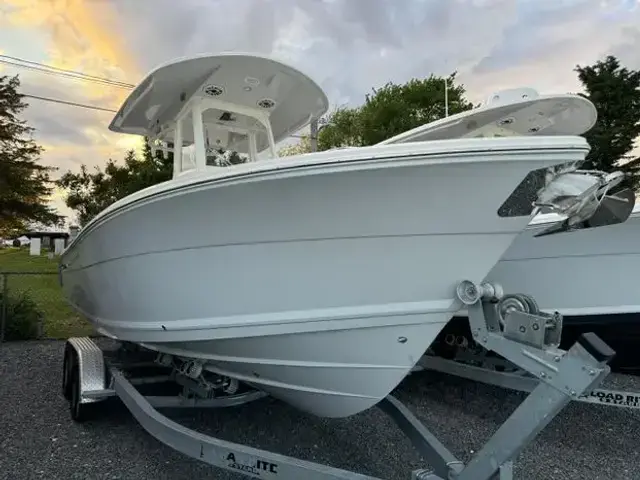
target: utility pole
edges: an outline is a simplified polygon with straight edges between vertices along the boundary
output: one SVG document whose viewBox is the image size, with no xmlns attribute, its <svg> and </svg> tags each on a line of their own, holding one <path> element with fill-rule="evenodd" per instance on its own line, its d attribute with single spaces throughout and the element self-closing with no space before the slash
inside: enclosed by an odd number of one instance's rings
<svg viewBox="0 0 640 480">
<path fill-rule="evenodd" d="M 448 117 L 448 80 L 446 76 L 444 79 L 444 91 L 445 111 L 445 117 Z"/>
<path fill-rule="evenodd" d="M 310 126 L 310 144 L 311 152 L 316 152 L 317 150 L 318 125 L 318 121 L 319 120 L 315 119 L 311 121 Z"/>
</svg>

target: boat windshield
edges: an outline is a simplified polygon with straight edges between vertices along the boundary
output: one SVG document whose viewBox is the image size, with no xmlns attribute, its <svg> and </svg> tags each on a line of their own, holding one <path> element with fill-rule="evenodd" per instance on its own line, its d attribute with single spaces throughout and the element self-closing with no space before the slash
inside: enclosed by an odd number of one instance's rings
<svg viewBox="0 0 640 480">
<path fill-rule="evenodd" d="M 174 153 L 174 176 L 189 171 L 199 171 L 213 167 L 224 167 L 257 160 L 259 150 L 267 150 L 271 157 L 277 157 L 269 118 L 261 112 L 256 113 L 250 109 L 243 109 L 231 104 L 225 104 L 207 99 L 194 102 L 191 108 L 184 112 L 177 121 L 174 136 L 181 147 L 177 159 Z"/>
<path fill-rule="evenodd" d="M 239 152 L 231 148 L 213 147 L 206 148 L 206 166 L 213 167 L 223 167 L 249 162 L 251 157 L 246 153 Z M 196 170 L 195 144 L 191 144 L 182 148 L 182 171 Z"/>
</svg>

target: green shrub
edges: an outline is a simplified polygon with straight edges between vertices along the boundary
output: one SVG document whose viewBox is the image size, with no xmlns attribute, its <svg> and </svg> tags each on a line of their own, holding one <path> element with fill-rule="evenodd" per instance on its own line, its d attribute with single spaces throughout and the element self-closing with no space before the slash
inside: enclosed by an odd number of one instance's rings
<svg viewBox="0 0 640 480">
<path fill-rule="evenodd" d="M 4 336 L 5 341 L 27 340 L 39 338 L 42 322 L 44 317 L 43 313 L 38 306 L 26 292 L 22 292 L 16 295 L 8 294 L 6 300 L 6 307 L 4 305 L 5 299 L 1 290 L 0 293 L 0 322 L 2 317 L 2 309 L 6 308 L 5 329 Z"/>
</svg>

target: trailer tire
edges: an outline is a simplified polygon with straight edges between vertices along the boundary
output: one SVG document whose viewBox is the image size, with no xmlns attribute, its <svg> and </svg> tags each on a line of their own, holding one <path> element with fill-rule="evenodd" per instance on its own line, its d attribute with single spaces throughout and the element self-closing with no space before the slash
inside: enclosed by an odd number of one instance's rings
<svg viewBox="0 0 640 480">
<path fill-rule="evenodd" d="M 67 401 L 71 401 L 71 374 L 72 360 L 74 353 L 73 348 L 67 343 L 64 350 L 63 366 L 62 377 L 62 392 L 64 397 Z"/>
<path fill-rule="evenodd" d="M 69 404 L 71 417 L 73 421 L 80 423 L 84 422 L 92 418 L 94 411 L 95 403 L 82 403 L 80 375 L 80 367 L 77 354 L 72 348 L 72 353 L 70 356 L 70 368 L 69 385 L 70 395 Z"/>
</svg>

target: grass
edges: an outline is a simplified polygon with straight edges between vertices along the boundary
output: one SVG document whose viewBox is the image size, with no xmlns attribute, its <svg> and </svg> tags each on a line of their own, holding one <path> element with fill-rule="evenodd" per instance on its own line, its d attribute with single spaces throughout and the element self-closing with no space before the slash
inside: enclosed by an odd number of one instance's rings
<svg viewBox="0 0 640 480">
<path fill-rule="evenodd" d="M 21 292 L 28 291 L 29 296 L 37 303 L 44 315 L 43 335 L 48 338 L 64 338 L 87 335 L 94 332 L 90 324 L 70 307 L 66 301 L 58 281 L 57 271 L 58 261 L 57 256 L 50 260 L 46 254 L 39 256 L 30 256 L 28 249 L 20 248 L 0 248 L 0 272 L 38 272 L 38 275 L 12 274 L 7 276 L 7 283 L 9 295 L 13 292 Z"/>
</svg>

